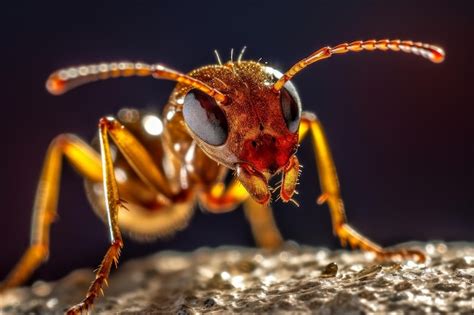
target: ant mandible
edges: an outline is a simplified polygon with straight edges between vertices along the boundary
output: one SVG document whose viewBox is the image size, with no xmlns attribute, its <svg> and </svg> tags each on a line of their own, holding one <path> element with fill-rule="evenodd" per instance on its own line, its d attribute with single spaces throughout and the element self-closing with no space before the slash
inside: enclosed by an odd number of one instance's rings
<svg viewBox="0 0 474 315">
<path fill-rule="evenodd" d="M 205 66 L 183 74 L 157 64 L 153 65 L 126 62 L 97 64 L 69 68 L 55 72 L 47 79 L 46 88 L 54 95 L 62 94 L 73 88 L 93 81 L 119 77 L 138 76 L 172 80 L 178 82 L 165 107 L 162 118 L 132 109 L 121 110 L 117 117 L 102 117 L 98 125 L 98 151 L 73 134 L 61 134 L 52 141 L 48 149 L 37 190 L 33 211 L 30 247 L 2 284 L 1 289 L 17 286 L 26 280 L 37 267 L 48 258 L 50 226 L 56 216 L 62 158 L 66 158 L 85 180 L 87 196 L 95 211 L 107 223 L 111 242 L 84 300 L 67 311 L 72 315 L 90 308 L 106 283 L 113 263 L 117 264 L 123 244 L 121 230 L 127 231 L 133 236 L 146 239 L 168 235 L 186 226 L 197 203 L 212 213 L 220 213 L 233 210 L 242 202 L 257 244 L 266 248 L 277 248 L 283 240 L 275 224 L 269 204 L 272 192 L 268 183 L 272 176 L 281 174 L 281 182 L 273 191 L 279 190 L 279 197 L 285 203 L 293 200 L 301 167 L 295 154 L 299 144 L 309 132 L 312 136 L 322 193 L 318 200 L 319 204 L 327 202 L 331 213 L 333 230 L 343 244 L 373 252 L 380 258 L 412 258 L 423 262 L 424 254 L 415 250 L 386 250 L 354 230 L 347 222 L 333 158 L 321 124 L 314 114 L 302 111 L 300 99 L 291 79 L 309 65 L 332 56 L 349 52 L 380 50 L 400 51 L 420 55 L 438 64 L 444 60 L 444 51 L 438 47 L 418 42 L 387 40 L 358 41 L 320 49 L 298 62 L 283 74 L 260 62 L 242 60 L 243 50 L 236 61 Z M 227 186 L 224 181 L 227 171 L 235 170 L 235 178 Z"/>
</svg>

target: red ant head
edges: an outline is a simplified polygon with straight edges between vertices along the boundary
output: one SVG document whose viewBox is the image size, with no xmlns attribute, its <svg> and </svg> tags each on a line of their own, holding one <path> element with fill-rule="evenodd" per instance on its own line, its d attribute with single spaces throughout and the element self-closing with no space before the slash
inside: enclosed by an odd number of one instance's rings
<svg viewBox="0 0 474 315">
<path fill-rule="evenodd" d="M 227 96 L 226 104 L 221 104 L 212 97 L 196 89 L 189 90 L 183 100 L 183 116 L 191 134 L 205 152 L 218 162 L 234 170 L 238 164 L 245 164 L 263 174 L 274 174 L 286 166 L 290 158 L 296 151 L 298 140 L 298 128 L 301 115 L 301 103 L 295 88 L 291 82 L 287 82 L 284 88 L 279 91 L 272 89 L 273 84 L 281 77 L 281 73 L 269 67 L 253 62 L 229 63 L 225 65 L 205 67 L 194 71 L 191 75 L 215 88 Z"/>
<path fill-rule="evenodd" d="M 188 90 L 183 99 L 183 114 L 184 120 L 192 136 L 203 150 L 214 160 L 232 169 L 236 169 L 238 174 L 245 170 L 245 174 L 262 179 L 266 183 L 270 176 L 283 170 L 289 165 L 291 157 L 295 154 L 298 144 L 298 130 L 301 114 L 301 103 L 295 88 L 291 82 L 286 82 L 284 87 L 278 91 L 273 89 L 274 83 L 281 77 L 281 73 L 271 68 L 256 62 L 244 61 L 246 62 L 230 63 L 220 66 L 209 66 L 195 70 L 189 75 L 204 82 L 224 94 L 228 98 L 224 104 L 220 103 L 214 98 L 196 89 Z"/>
</svg>

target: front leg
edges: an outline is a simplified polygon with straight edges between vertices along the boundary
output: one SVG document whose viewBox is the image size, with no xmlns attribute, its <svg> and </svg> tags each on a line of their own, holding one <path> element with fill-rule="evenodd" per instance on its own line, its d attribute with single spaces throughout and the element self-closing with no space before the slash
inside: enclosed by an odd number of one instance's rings
<svg viewBox="0 0 474 315">
<path fill-rule="evenodd" d="M 121 207 L 121 202 L 115 175 L 113 161 L 111 154 L 108 134 L 115 120 L 107 118 L 102 118 L 99 123 L 99 135 L 102 170 L 102 175 L 105 194 L 106 215 L 110 236 L 111 243 L 96 273 L 96 277 L 90 286 L 84 300 L 80 303 L 70 308 L 66 314 L 80 314 L 84 311 L 87 311 L 93 304 L 96 297 L 103 292 L 103 287 L 106 283 L 113 263 L 117 265 L 121 250 L 123 246 L 123 242 L 118 223 L 118 212 Z"/>
<path fill-rule="evenodd" d="M 299 131 L 300 141 L 304 138 L 308 131 L 311 132 L 321 187 L 322 194 L 318 199 L 319 204 L 327 202 L 330 209 L 333 228 L 334 233 L 338 236 L 343 246 L 348 243 L 353 247 L 358 247 L 364 250 L 374 252 L 380 258 L 413 258 L 421 262 L 425 261 L 425 256 L 422 252 L 414 250 L 397 250 L 389 251 L 365 237 L 348 224 L 340 191 L 339 183 L 336 170 L 330 149 L 321 123 L 314 114 L 308 113 L 303 113 Z"/>
</svg>

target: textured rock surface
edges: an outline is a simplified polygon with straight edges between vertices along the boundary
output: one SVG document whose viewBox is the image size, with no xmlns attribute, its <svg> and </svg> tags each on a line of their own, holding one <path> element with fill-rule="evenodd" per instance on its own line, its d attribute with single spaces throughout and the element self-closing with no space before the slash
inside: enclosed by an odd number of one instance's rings
<svg viewBox="0 0 474 315">
<path fill-rule="evenodd" d="M 189 254 L 167 252 L 123 264 L 112 276 L 105 298 L 100 298 L 92 313 L 99 314 L 159 314 L 164 313 L 187 314 L 212 312 L 217 313 L 285 313 L 348 314 L 396 312 L 401 313 L 474 313 L 474 243 L 430 243 L 426 244 L 410 243 L 410 247 L 421 248 L 428 253 L 430 259 L 424 264 L 416 264 L 412 262 L 379 264 L 370 254 L 347 251 L 330 251 L 326 249 L 301 246 L 289 243 L 281 251 L 270 253 L 255 249 L 235 248 L 201 249 Z M 12 290 L 0 297 L 0 314 L 60 314 L 68 306 L 81 300 L 93 276 L 90 270 L 77 270 L 56 283 L 37 282 L 32 287 Z"/>
</svg>

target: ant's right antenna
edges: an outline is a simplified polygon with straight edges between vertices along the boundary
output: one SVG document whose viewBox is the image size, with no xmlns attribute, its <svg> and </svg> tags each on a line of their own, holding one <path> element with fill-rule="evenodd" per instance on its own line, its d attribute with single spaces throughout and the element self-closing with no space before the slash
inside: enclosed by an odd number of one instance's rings
<svg viewBox="0 0 474 315">
<path fill-rule="evenodd" d="M 201 91 L 212 97 L 223 104 L 227 102 L 227 96 L 203 82 L 197 79 L 192 77 L 167 68 L 159 64 L 151 65 L 143 63 L 119 62 L 117 63 L 106 63 L 86 65 L 59 70 L 50 75 L 46 83 L 46 87 L 49 92 L 54 95 L 60 95 L 74 88 L 94 81 L 120 77 L 140 76 L 142 77 L 151 76 L 157 79 L 166 79 L 178 82 L 183 84 L 188 85 Z"/>
</svg>

